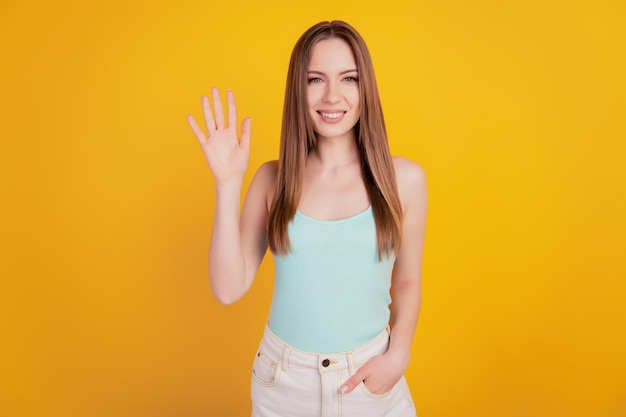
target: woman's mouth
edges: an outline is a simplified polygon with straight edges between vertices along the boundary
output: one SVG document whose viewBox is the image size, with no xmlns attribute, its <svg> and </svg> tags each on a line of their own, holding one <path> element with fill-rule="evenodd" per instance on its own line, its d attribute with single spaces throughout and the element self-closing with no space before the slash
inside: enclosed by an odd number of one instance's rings
<svg viewBox="0 0 626 417">
<path fill-rule="evenodd" d="M 332 123 L 336 123 L 340 121 L 346 113 L 345 111 L 317 111 L 317 112 L 325 122 Z"/>
</svg>

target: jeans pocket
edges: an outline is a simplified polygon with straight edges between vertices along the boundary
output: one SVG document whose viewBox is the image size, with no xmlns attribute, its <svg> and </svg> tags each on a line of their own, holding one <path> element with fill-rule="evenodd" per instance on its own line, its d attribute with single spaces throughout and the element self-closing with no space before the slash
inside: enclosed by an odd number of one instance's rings
<svg viewBox="0 0 626 417">
<path fill-rule="evenodd" d="M 369 390 L 363 380 L 359 385 L 361 389 L 368 397 L 376 399 L 381 399 L 385 398 L 392 393 L 394 389 L 397 386 L 392 387 L 392 389 L 387 392 L 378 394 L 375 394 L 369 391 Z"/>
<path fill-rule="evenodd" d="M 278 382 L 280 374 L 280 364 L 279 360 L 274 358 L 274 356 L 268 349 L 261 345 L 258 350 L 253 363 L 252 374 L 255 381 L 264 386 L 269 387 L 276 385 Z"/>
</svg>

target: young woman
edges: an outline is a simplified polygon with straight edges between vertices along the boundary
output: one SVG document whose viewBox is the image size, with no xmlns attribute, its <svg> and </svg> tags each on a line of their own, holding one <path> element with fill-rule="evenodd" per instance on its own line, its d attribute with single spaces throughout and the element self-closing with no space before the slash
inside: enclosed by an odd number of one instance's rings
<svg viewBox="0 0 626 417">
<path fill-rule="evenodd" d="M 234 93 L 227 91 L 228 121 L 224 116 L 219 90 L 212 88 L 213 112 L 208 97 L 201 97 L 208 137 L 190 115 L 188 120 L 203 149 L 216 183 L 216 207 L 210 249 L 210 280 L 213 293 L 221 303 L 234 303 L 249 289 L 268 246 L 275 259 L 275 285 L 269 319 L 253 365 L 251 393 L 254 417 L 335 416 L 415 416 L 415 408 L 403 374 L 409 364 L 410 350 L 420 306 L 421 263 L 426 213 L 426 188 L 423 170 L 410 160 L 391 156 L 370 55 L 361 35 L 344 21 L 321 22 L 307 30 L 296 43 L 292 54 L 287 77 L 279 160 L 262 164 L 251 183 L 240 214 L 240 193 L 249 155 L 251 118 L 243 119 L 239 139 Z"/>
</svg>

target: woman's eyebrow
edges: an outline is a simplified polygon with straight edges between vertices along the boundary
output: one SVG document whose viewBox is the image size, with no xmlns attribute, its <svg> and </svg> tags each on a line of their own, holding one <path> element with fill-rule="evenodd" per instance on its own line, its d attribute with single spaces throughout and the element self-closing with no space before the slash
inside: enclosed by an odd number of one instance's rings
<svg viewBox="0 0 626 417">
<path fill-rule="evenodd" d="M 358 72 L 358 70 L 356 69 L 348 69 L 350 70 L 345 70 L 340 72 L 339 74 L 342 75 L 348 73 Z M 325 73 L 324 72 L 315 70 L 310 70 L 312 71 L 308 71 L 308 74 L 314 74 L 325 75 Z"/>
</svg>

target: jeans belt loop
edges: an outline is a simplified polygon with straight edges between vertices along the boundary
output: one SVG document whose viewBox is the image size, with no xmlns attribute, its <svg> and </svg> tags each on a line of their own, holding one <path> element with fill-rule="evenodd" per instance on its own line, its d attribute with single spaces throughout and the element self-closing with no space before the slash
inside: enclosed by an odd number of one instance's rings
<svg viewBox="0 0 626 417">
<path fill-rule="evenodd" d="M 284 349 L 282 361 L 282 365 L 281 367 L 283 372 L 286 372 L 287 370 L 289 354 L 291 349 L 289 347 L 285 347 Z"/>
<path fill-rule="evenodd" d="M 356 371 L 354 364 L 352 352 L 346 354 L 348 361 L 350 374 L 352 377 Z"/>
</svg>

